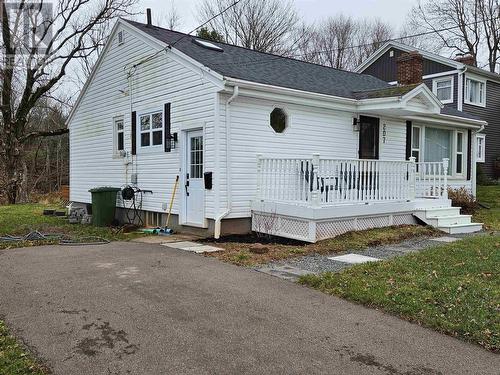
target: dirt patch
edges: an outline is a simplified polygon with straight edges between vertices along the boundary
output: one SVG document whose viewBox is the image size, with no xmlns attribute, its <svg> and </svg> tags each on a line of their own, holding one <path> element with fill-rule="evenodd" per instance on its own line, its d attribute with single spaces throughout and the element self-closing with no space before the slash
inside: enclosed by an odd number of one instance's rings
<svg viewBox="0 0 500 375">
<path fill-rule="evenodd" d="M 225 250 L 220 252 L 206 254 L 206 256 L 215 257 L 226 262 L 246 266 L 253 266 L 279 260 L 314 254 L 327 254 L 341 252 L 349 250 L 357 250 L 380 245 L 398 243 L 413 238 L 436 237 L 442 235 L 442 233 L 430 227 L 414 225 L 406 225 L 349 232 L 335 238 L 322 241 L 312 244 L 294 240 L 275 237 L 262 237 L 255 234 L 229 236 L 218 239 L 204 239 L 199 242 L 210 243 Z M 255 251 L 262 248 L 267 251 Z"/>
</svg>

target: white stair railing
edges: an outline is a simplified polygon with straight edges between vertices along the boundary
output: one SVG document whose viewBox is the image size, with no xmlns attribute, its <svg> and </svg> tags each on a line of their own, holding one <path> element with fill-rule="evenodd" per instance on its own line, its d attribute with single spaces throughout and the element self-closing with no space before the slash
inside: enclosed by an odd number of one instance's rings
<svg viewBox="0 0 500 375">
<path fill-rule="evenodd" d="M 440 162 L 420 162 L 416 163 L 416 198 L 448 198 L 448 177 L 449 159 L 445 158 Z"/>
</svg>

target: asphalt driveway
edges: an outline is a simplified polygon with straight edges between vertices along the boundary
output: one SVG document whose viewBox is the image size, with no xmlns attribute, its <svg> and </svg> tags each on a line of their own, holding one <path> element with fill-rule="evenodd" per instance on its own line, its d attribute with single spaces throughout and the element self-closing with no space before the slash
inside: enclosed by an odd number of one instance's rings
<svg viewBox="0 0 500 375">
<path fill-rule="evenodd" d="M 156 245 L 129 243 L 114 243 L 104 246 L 69 247 L 53 246 L 0 251 L 0 315 L 15 334 L 58 374 L 298 374 L 312 373 L 339 374 L 497 374 L 500 367 L 499 357 L 478 347 L 378 312 L 254 271 L 222 263 L 217 260 Z"/>
</svg>

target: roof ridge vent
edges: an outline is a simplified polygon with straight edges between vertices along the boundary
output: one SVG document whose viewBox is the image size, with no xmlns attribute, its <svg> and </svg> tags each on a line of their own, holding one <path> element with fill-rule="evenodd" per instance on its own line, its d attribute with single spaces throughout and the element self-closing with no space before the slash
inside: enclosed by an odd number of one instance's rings
<svg viewBox="0 0 500 375">
<path fill-rule="evenodd" d="M 204 48 L 220 52 L 223 52 L 223 49 L 213 43 L 206 40 L 198 39 L 193 39 L 193 43 L 194 43 Z"/>
</svg>

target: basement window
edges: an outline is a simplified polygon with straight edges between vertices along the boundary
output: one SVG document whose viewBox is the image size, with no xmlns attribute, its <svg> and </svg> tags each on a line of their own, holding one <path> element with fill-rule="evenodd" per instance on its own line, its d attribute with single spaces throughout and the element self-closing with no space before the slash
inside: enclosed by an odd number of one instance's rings
<svg viewBox="0 0 500 375">
<path fill-rule="evenodd" d="M 270 117 L 270 125 L 275 132 L 278 133 L 283 133 L 287 127 L 287 116 L 286 112 L 282 109 L 280 108 L 276 108 L 271 112 Z"/>
</svg>

